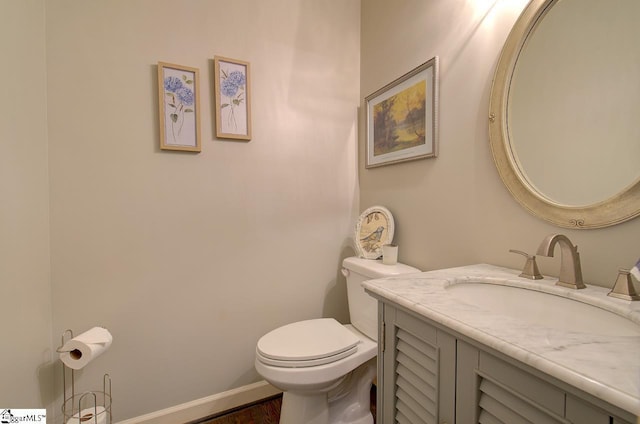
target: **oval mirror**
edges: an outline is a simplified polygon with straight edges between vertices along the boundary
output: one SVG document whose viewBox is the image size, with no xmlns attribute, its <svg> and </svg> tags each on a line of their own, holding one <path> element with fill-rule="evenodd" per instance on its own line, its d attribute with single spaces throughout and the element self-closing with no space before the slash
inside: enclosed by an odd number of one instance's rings
<svg viewBox="0 0 640 424">
<path fill-rule="evenodd" d="M 636 46 L 640 35 L 640 2 L 636 0 L 618 0 L 611 2 L 596 0 L 532 0 L 522 13 L 506 41 L 495 73 L 490 102 L 490 143 L 494 160 L 503 181 L 511 193 L 529 212 L 561 227 L 576 228 L 598 228 L 620 223 L 640 215 L 640 85 L 640 49 Z"/>
</svg>

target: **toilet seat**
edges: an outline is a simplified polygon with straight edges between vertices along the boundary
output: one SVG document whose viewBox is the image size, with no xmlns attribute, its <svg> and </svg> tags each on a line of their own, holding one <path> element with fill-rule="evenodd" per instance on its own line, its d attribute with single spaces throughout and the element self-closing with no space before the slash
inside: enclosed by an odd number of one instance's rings
<svg viewBox="0 0 640 424">
<path fill-rule="evenodd" d="M 266 334 L 258 341 L 256 349 L 257 359 L 261 362 L 272 366 L 288 368 L 310 367 L 332 363 L 352 355 L 357 351 L 360 340 L 356 335 L 332 318 L 325 318 L 297 322 L 278 328 Z"/>
</svg>

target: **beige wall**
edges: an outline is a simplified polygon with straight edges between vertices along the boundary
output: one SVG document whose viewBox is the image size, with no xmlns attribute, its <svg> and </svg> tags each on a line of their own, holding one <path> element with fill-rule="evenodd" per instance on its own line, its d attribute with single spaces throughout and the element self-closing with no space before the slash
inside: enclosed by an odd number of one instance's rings
<svg viewBox="0 0 640 424">
<path fill-rule="evenodd" d="M 388 206 L 396 220 L 400 260 L 426 270 L 482 262 L 518 268 L 524 263 L 520 256 L 509 253 L 508 249 L 518 249 L 534 253 L 544 236 L 557 232 L 566 234 L 580 248 L 584 278 L 587 283 L 611 286 L 616 278 L 618 267 L 631 267 L 639 255 L 637 240 L 640 233 L 640 219 L 605 229 L 580 231 L 555 227 L 527 213 L 510 195 L 501 182 L 492 160 L 488 142 L 488 114 L 489 94 L 495 66 L 508 32 L 527 1 L 489 1 L 467 0 L 430 1 L 416 0 L 396 2 L 369 0 L 362 3 L 361 92 L 362 98 L 437 54 L 440 58 L 440 153 L 438 158 L 369 169 L 364 169 L 364 128 L 360 126 L 360 159 L 359 173 L 361 210 L 376 204 Z M 549 275 L 558 275 L 560 254 L 555 258 L 539 258 L 540 271 Z"/>
<path fill-rule="evenodd" d="M 619 266 L 629 266 L 636 258 L 640 219 L 600 231 L 560 230 L 526 213 L 508 194 L 494 169 L 487 141 L 487 111 L 492 74 L 501 46 L 526 0 L 493 2 L 464 0 L 392 2 L 373 0 L 354 1 L 277 0 L 264 4 L 247 0 L 228 2 L 146 0 L 97 2 L 54 0 L 41 0 L 13 0 L 0 3 L 0 42 L 6 65 L 0 71 L 6 101 L 0 102 L 0 294 L 4 313 L 0 326 L 4 342 L 0 354 L 3 376 L 0 400 L 11 407 L 51 405 L 53 390 L 59 395 L 61 385 L 51 383 L 51 350 L 66 327 L 79 332 L 101 323 L 115 335 L 112 348 L 78 375 L 79 389 L 99 388 L 103 371 L 113 378 L 116 421 L 244 385 L 259 379 L 252 366 L 256 338 L 276 326 L 299 319 L 330 315 L 347 321 L 344 281 L 339 272 L 341 258 L 351 253 L 349 240 L 358 211 L 378 203 L 389 207 L 396 217 L 400 260 L 426 269 L 482 262 L 519 267 L 523 260 L 507 252 L 511 247 L 533 252 L 546 234 L 562 231 L 580 245 L 586 282 L 610 284 Z M 368 170 L 356 165 L 356 106 L 363 97 L 435 55 L 441 58 L 440 157 Z M 156 61 L 167 61 L 201 68 L 203 151 L 197 155 L 158 150 Z M 211 75 L 214 54 L 251 61 L 253 82 L 253 140 L 247 144 L 213 138 Z M 557 259 L 539 259 L 543 273 L 557 273 Z M 360 127 L 360 152 L 364 133 Z"/>
<path fill-rule="evenodd" d="M 45 49 L 44 21 L 46 16 L 42 0 L 0 1 L 0 51 L 2 55 L 0 100 L 0 303 L 0 336 L 0 370 L 2 381 L 0 385 L 0 407 L 28 408 L 46 404 L 51 401 L 52 377 L 47 363 L 51 353 L 51 296 L 49 280 L 49 236 Z"/>
<path fill-rule="evenodd" d="M 359 1 L 172 1 L 162 0 L 106 1 L 46 0 L 49 137 L 50 142 L 53 335 L 58 335 L 68 327 L 80 332 L 98 324 L 106 326 L 115 337 L 111 349 L 79 374 L 80 388 L 100 388 L 102 373 L 108 372 L 112 378 L 116 421 L 225 391 L 260 380 L 253 366 L 255 343 L 262 334 L 287 322 L 330 315 L 347 322 L 346 291 L 339 269 L 357 213 L 356 160 L 356 121 L 359 91 Z M 161 60 L 201 69 L 202 154 L 159 151 L 156 63 Z M 212 61 L 215 54 L 251 62 L 253 137 L 250 143 L 216 140 L 212 115 Z"/>
</svg>

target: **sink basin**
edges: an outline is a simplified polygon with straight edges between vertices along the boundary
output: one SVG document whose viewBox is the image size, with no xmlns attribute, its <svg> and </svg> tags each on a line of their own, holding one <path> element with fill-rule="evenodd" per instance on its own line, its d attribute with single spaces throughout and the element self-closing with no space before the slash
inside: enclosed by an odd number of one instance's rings
<svg viewBox="0 0 640 424">
<path fill-rule="evenodd" d="M 469 305 L 473 305 L 486 311 L 503 315 L 511 316 L 521 321 L 527 321 L 533 324 L 561 330 L 613 336 L 640 336 L 640 325 L 626 318 L 608 310 L 572 299 L 548 293 L 517 287 L 495 284 L 466 282 L 449 285 L 446 290 L 459 301 Z"/>
</svg>

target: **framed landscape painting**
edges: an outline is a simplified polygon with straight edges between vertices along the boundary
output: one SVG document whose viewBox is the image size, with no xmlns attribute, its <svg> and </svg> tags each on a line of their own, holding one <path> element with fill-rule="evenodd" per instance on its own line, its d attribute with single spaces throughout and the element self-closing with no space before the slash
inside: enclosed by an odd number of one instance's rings
<svg viewBox="0 0 640 424">
<path fill-rule="evenodd" d="M 437 156 L 438 128 L 438 57 L 435 57 L 365 98 L 367 119 L 366 126 L 366 168 L 370 168 L 400 162 Z"/>
</svg>

